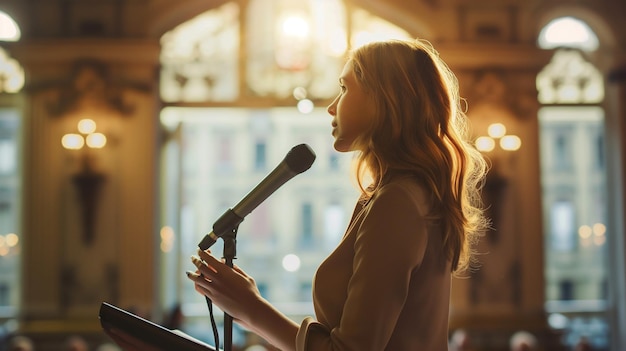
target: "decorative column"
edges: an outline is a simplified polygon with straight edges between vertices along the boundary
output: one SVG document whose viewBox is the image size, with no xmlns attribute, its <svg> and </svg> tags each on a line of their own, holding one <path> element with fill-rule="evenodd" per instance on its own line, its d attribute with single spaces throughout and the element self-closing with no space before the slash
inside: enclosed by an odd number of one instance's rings
<svg viewBox="0 0 626 351">
<path fill-rule="evenodd" d="M 25 67 L 29 77 L 24 114 L 24 203 L 23 217 L 28 219 L 23 226 L 24 243 L 22 315 L 21 332 L 36 336 L 41 334 L 102 333 L 97 317 L 100 304 L 105 301 L 136 311 L 151 311 L 155 300 L 155 278 L 156 264 L 154 239 L 158 231 L 154 220 L 157 206 L 157 161 L 159 125 L 154 71 L 158 64 L 159 46 L 157 41 L 118 40 L 114 41 L 51 40 L 44 42 L 19 42 L 10 49 Z M 84 138 L 87 144 L 92 136 L 99 133 L 106 135 L 106 146 L 102 148 L 71 150 L 74 144 L 63 147 L 61 141 L 67 133 Z M 97 125 L 95 131 L 77 132 L 77 123 L 87 118 Z"/>
<path fill-rule="evenodd" d="M 610 248 L 608 269 L 610 270 L 609 295 L 609 314 L 615 329 L 611 334 L 611 349 L 621 350 L 626 348 L 626 303 L 623 298 L 626 294 L 626 224 L 624 220 L 626 216 L 626 186 L 624 179 L 626 171 L 626 63 L 609 72 L 607 87 L 607 100 L 611 102 L 607 109 L 607 140 L 608 144 L 607 160 L 609 178 L 609 183 L 621 187 L 612 192 L 611 203 L 615 208 L 620 208 L 621 212 L 616 211 L 611 221 L 614 231 L 617 235 L 613 236 L 608 246 Z"/>
<path fill-rule="evenodd" d="M 68 79 L 50 89 L 57 90 L 56 98 L 48 101 L 48 115 L 61 125 L 65 134 L 57 140 L 63 147 L 62 200 L 61 264 L 60 271 L 60 310 L 63 315 L 88 315 L 92 312 L 94 300 L 100 299 L 118 303 L 120 284 L 119 280 L 120 270 L 117 253 L 120 214 L 116 210 L 120 207 L 119 186 L 121 181 L 115 169 L 119 161 L 119 148 L 123 141 L 124 125 L 134 112 L 134 107 L 124 99 L 122 94 L 128 87 L 113 80 L 108 66 L 102 61 L 90 59 L 73 61 Z"/>
<path fill-rule="evenodd" d="M 457 61 L 447 59 L 460 80 L 461 96 L 467 100 L 467 114 L 471 121 L 471 128 L 474 138 L 488 135 L 490 127 L 496 123 L 502 134 L 495 134 L 496 142 L 514 139 L 522 144 L 508 150 L 497 145 L 491 150 L 484 153 L 492 167 L 488 175 L 483 194 L 494 229 L 487 232 L 478 245 L 476 258 L 478 262 L 476 269 L 463 278 L 453 280 L 450 330 L 461 329 L 467 331 L 474 347 L 486 350 L 508 350 L 509 339 L 515 332 L 523 330 L 534 334 L 546 350 L 557 350 L 554 336 L 548 326 L 545 311 L 544 254 L 540 176 L 538 109 L 536 75 L 550 58 L 533 48 L 515 46 L 499 48 L 494 46 L 484 50 L 489 56 L 472 47 L 442 53 L 442 57 L 463 57 Z"/>
</svg>

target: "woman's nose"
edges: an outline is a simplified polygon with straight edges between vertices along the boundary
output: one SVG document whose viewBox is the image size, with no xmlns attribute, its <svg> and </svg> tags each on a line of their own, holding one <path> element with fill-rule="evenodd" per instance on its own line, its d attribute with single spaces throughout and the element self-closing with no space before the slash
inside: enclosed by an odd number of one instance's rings
<svg viewBox="0 0 626 351">
<path fill-rule="evenodd" d="M 327 111 L 330 115 L 335 116 L 336 112 L 337 99 L 336 99 L 327 107 Z"/>
</svg>

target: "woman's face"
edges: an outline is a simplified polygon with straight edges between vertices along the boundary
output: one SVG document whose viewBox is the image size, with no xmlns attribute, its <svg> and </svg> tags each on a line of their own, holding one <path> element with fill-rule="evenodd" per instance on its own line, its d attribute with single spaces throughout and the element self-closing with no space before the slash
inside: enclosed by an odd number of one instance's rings
<svg viewBox="0 0 626 351">
<path fill-rule="evenodd" d="M 369 127 L 374 116 L 375 111 L 372 97 L 367 95 L 363 89 L 358 83 L 351 62 L 347 62 L 339 79 L 340 88 L 340 92 L 336 99 L 328 107 L 328 113 L 333 117 L 332 122 L 332 134 L 335 139 L 334 146 L 335 150 L 342 152 L 354 151 L 353 144 L 356 138 L 364 133 Z"/>
</svg>

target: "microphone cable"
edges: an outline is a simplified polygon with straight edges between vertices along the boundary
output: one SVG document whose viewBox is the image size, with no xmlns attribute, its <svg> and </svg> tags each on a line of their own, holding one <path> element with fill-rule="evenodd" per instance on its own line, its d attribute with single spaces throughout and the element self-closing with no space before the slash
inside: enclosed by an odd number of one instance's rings
<svg viewBox="0 0 626 351">
<path fill-rule="evenodd" d="M 209 316 L 213 333 L 214 336 L 215 346 L 218 351 L 220 350 L 219 332 L 215 321 L 213 309 L 213 305 L 212 301 L 209 297 L 205 296 L 205 298 L 209 312 Z"/>
</svg>

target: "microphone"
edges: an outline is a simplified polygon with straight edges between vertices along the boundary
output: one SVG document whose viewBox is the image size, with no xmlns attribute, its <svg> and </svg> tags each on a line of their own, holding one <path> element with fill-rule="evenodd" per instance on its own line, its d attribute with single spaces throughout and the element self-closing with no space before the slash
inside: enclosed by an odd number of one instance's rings
<svg viewBox="0 0 626 351">
<path fill-rule="evenodd" d="M 232 231 L 242 222 L 245 217 L 279 188 L 285 183 L 297 175 L 309 169 L 315 160 L 316 156 L 312 149 L 306 144 L 300 144 L 291 149 L 280 164 L 237 204 L 232 209 L 228 209 L 213 225 L 213 231 L 205 236 L 198 245 L 201 250 L 205 250 L 209 248 L 223 235 Z"/>
</svg>

